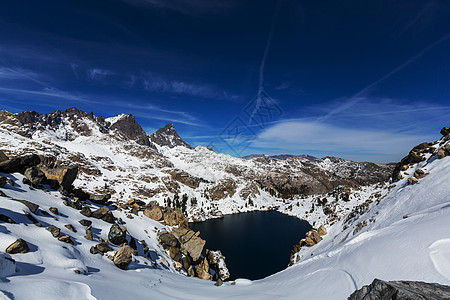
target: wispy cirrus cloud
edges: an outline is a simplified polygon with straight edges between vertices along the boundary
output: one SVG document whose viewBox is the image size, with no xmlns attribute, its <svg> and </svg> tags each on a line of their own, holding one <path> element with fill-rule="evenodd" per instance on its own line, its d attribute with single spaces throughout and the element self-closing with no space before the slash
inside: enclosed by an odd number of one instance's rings
<svg viewBox="0 0 450 300">
<path fill-rule="evenodd" d="M 101 80 L 108 76 L 114 75 L 116 73 L 109 70 L 98 68 L 88 69 L 87 72 L 88 78 L 92 80 Z"/>
<path fill-rule="evenodd" d="M 152 74 L 148 74 L 143 80 L 143 84 L 145 89 L 149 91 L 185 95 L 189 95 L 197 97 L 206 98 L 210 98 L 230 100 L 237 100 L 239 96 L 232 95 L 225 91 L 221 91 L 215 87 L 205 84 L 201 84 L 193 83 L 177 80 L 169 80 L 157 75 Z"/>
</svg>

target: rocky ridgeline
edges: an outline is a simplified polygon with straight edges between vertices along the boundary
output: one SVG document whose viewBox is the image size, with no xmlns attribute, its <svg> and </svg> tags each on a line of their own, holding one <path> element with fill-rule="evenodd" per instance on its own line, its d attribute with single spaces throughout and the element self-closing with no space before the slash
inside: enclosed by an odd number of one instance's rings
<svg viewBox="0 0 450 300">
<path fill-rule="evenodd" d="M 65 205 L 79 211 L 85 218 L 78 221 L 85 229 L 85 240 L 96 240 L 100 242 L 91 248 L 89 253 L 105 255 L 114 249 L 109 244 L 120 245 L 120 249 L 108 257 L 118 268 L 126 270 L 138 252 L 136 239 L 128 233 L 127 229 L 122 219 L 116 219 L 109 207 L 119 210 L 128 211 L 127 218 L 132 219 L 140 213 L 153 220 L 158 221 L 165 225 L 166 230 L 158 232 L 159 242 L 168 253 L 176 269 L 192 277 L 196 277 L 206 280 L 227 280 L 230 275 L 226 267 L 225 258 L 220 251 L 211 251 L 205 248 L 206 241 L 199 237 L 199 232 L 190 231 L 188 221 L 181 210 L 158 206 L 156 200 L 148 203 L 138 200 L 130 200 L 126 204 L 110 201 L 111 196 L 86 193 L 81 188 L 74 188 L 72 184 L 77 175 L 77 167 L 49 169 L 40 165 L 40 158 L 36 155 L 30 155 L 10 159 L 0 150 L 0 172 L 11 173 L 19 172 L 25 176 L 23 183 L 30 185 L 30 189 L 44 189 L 49 188 L 57 190 L 62 194 L 61 198 Z M 112 224 L 108 234 L 108 239 L 96 238 L 93 232 L 92 221 L 88 218 L 96 218 Z M 30 211 L 23 211 L 25 216 L 37 227 L 43 227 L 32 214 L 38 213 L 39 206 L 28 201 L 9 198 L 0 190 L 0 195 L 12 201 L 18 201 L 25 205 Z M 26 241 L 19 238 L 5 249 L 6 253 L 11 254 L 28 253 L 30 249 Z M 64 243 L 75 245 L 73 238 L 69 235 L 62 235 L 61 228 L 51 225 L 45 229 L 55 238 Z M 6 177 L 0 175 L 0 187 L 4 188 L 6 184 L 14 185 L 13 181 Z M 142 254 L 151 260 L 151 253 L 144 240 L 138 242 L 144 245 Z M 14 224 L 16 221 L 6 214 L 0 214 L 0 221 Z M 65 228 L 72 232 L 77 232 L 73 225 L 66 223 Z M 57 207 L 52 207 L 48 210 L 54 215 L 59 215 Z M 90 203 L 94 203 L 101 206 L 92 211 Z M 44 215 L 50 215 L 46 211 L 39 210 Z M 83 271 L 75 270 L 78 274 Z"/>
</svg>

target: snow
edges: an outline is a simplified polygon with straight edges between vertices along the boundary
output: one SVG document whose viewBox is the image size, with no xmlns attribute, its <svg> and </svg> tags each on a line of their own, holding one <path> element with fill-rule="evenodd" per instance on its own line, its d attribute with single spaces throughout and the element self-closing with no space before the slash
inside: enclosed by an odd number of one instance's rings
<svg viewBox="0 0 450 300">
<path fill-rule="evenodd" d="M 197 190 L 180 184 L 180 194 L 186 193 L 191 197 L 195 197 L 207 212 L 218 210 L 225 214 L 260 209 L 275 208 L 282 212 L 308 220 L 315 227 L 325 223 L 328 233 L 320 243 L 311 247 L 303 247 L 297 256 L 301 259 L 292 266 L 261 280 L 236 279 L 235 284 L 226 281 L 223 286 L 217 287 L 211 282 L 185 276 L 176 271 L 168 254 L 157 241 L 157 232 L 169 228 L 140 214 L 128 220 L 126 211 L 113 210 L 114 216 L 124 220 L 129 234 L 139 241 L 144 240 L 150 249 L 151 258 L 143 257 L 142 244 L 138 242 L 138 254 L 127 271 L 120 270 L 105 256 L 90 254 L 90 247 L 98 243 L 98 237 L 106 238 L 111 225 L 101 220 L 91 218 L 95 241 L 89 241 L 84 238 L 86 228 L 77 222 L 85 217 L 76 210 L 64 205 L 60 193 L 50 190 L 31 189 L 22 182 L 23 174 L 0 174 L 13 180 L 15 184 L 1 189 L 8 197 L 0 197 L 0 213 L 10 216 L 18 224 L 0 223 L 0 251 L 5 251 L 8 246 L 18 238 L 23 238 L 29 245 L 30 253 L 9 255 L 16 261 L 15 267 L 4 258 L 7 254 L 0 252 L 0 299 L 225 299 L 346 299 L 354 290 L 371 283 L 375 277 L 384 280 L 416 280 L 450 285 L 450 190 L 448 184 L 450 177 L 450 156 L 438 160 L 435 154 L 427 154 L 427 159 L 402 172 L 404 178 L 394 184 L 375 185 L 352 190 L 349 201 L 336 201 L 331 195 L 318 195 L 287 200 L 278 199 L 263 191 L 255 198 L 253 207 L 245 207 L 239 193 L 247 183 L 222 170 L 227 167 L 257 169 L 255 159 L 245 160 L 214 152 L 204 147 L 194 149 L 161 147 L 149 158 L 142 158 L 124 150 L 131 145 L 137 153 L 144 149 L 135 144 L 129 144 L 100 135 L 78 136 L 70 142 L 60 138 L 63 133 L 42 132 L 31 139 L 0 129 L 0 147 L 18 153 L 28 153 L 30 148 L 39 153 L 55 153 L 64 160 L 75 153 L 85 158 L 86 162 L 102 172 L 101 178 L 80 174 L 74 185 L 93 191 L 107 183 L 116 189 L 113 199 L 124 201 L 133 198 L 136 187 L 155 188 L 161 186 L 161 179 L 170 177 L 159 164 L 168 160 L 175 168 L 215 183 L 232 178 L 236 181 L 236 193 L 213 203 L 201 198 L 201 191 L 210 184 L 202 182 Z M 27 207 L 11 198 L 31 201 L 39 205 L 39 210 L 33 215 L 44 227 L 36 227 L 23 215 L 23 210 L 29 211 Z M 45 229 L 49 225 L 57 226 L 63 234 L 70 235 L 76 245 L 60 242 Z M 337 220 L 330 220 L 317 203 L 316 198 L 326 198 L 328 204 L 336 207 Z M 430 174 L 413 185 L 407 185 L 407 179 L 419 168 Z M 328 158 L 320 162 L 322 168 L 333 171 L 333 164 Z M 58 208 L 60 215 L 45 215 L 41 211 L 49 211 L 50 206 Z M 139 175 L 146 178 L 157 177 L 157 182 L 145 182 L 138 180 Z M 284 160 L 269 166 L 274 168 L 289 166 Z M 65 224 L 72 224 L 78 232 L 68 231 Z M 156 200 L 161 203 L 163 199 L 158 196 L 144 201 Z M 115 252 L 120 248 L 112 245 Z M 313 202 L 316 208 L 311 212 Z M 269 258 L 263 263 L 271 263 Z"/>
</svg>

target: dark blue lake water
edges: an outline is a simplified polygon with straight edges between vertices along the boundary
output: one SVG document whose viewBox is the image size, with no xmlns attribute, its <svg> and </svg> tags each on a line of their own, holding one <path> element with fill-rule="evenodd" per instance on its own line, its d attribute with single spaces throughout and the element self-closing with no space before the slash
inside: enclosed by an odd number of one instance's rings
<svg viewBox="0 0 450 300">
<path fill-rule="evenodd" d="M 282 270 L 286 268 L 289 263 L 290 254 L 293 247 L 300 239 L 304 238 L 307 231 L 311 230 L 311 225 L 306 221 L 274 211 L 267 211 L 263 212 L 253 212 L 230 215 L 225 215 L 223 219 L 214 219 L 199 223 L 190 223 L 191 230 L 200 231 L 200 236 L 207 241 L 205 248 L 213 250 L 221 250 L 226 258 L 226 263 L 231 275 L 231 280 L 238 278 L 245 278 L 254 280 L 263 278 Z"/>
</svg>

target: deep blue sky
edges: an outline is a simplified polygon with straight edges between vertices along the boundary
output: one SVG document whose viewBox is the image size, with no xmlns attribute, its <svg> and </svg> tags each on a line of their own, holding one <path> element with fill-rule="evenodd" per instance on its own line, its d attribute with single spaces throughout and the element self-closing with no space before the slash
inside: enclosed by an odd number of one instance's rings
<svg viewBox="0 0 450 300">
<path fill-rule="evenodd" d="M 13 112 L 35 110 L 44 113 L 73 106 L 108 117 L 121 113 L 132 113 L 147 132 L 151 133 L 168 123 L 173 123 L 181 136 L 193 145 L 211 145 L 218 150 L 235 155 L 258 153 L 276 154 L 283 153 L 340 156 L 348 159 L 381 162 L 398 161 L 414 144 L 439 138 L 439 129 L 450 124 L 450 0 L 423 1 L 413 0 L 391 1 L 310 1 L 182 0 L 26 1 L 0 1 L 0 108 Z M 263 97 L 256 97 L 262 89 L 265 93 Z"/>
</svg>

